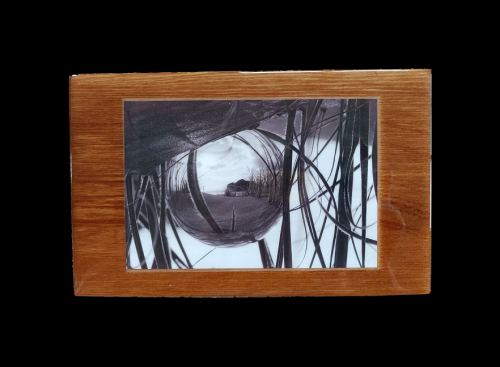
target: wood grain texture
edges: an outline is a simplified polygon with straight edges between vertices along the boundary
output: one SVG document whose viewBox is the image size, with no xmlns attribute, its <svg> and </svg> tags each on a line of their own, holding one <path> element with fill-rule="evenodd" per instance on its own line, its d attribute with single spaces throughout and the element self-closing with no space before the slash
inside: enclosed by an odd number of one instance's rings
<svg viewBox="0 0 500 367">
<path fill-rule="evenodd" d="M 72 167 L 72 210 L 74 290 L 76 296 L 196 296 L 200 297 L 249 296 L 311 296 L 425 294 L 430 292 L 431 257 L 430 204 L 430 70 L 402 70 L 398 71 L 338 71 L 279 73 L 207 73 L 117 74 L 81 75 L 70 77 L 70 136 Z M 123 99 L 142 99 L 181 99 L 378 98 L 378 269 L 337 269 L 161 270 L 125 270 L 124 156 L 123 145 Z"/>
</svg>

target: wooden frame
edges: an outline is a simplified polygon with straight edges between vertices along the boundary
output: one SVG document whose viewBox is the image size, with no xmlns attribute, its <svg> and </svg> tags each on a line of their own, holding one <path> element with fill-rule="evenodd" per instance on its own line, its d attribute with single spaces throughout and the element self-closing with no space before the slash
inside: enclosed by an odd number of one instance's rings
<svg viewBox="0 0 500 367">
<path fill-rule="evenodd" d="M 74 291 L 76 296 L 158 296 L 175 297 L 184 296 L 207 297 L 246 296 L 256 297 L 279 296 L 387 295 L 408 294 L 426 294 L 430 292 L 431 254 L 430 207 L 430 142 L 431 70 L 388 70 L 384 71 L 339 71 L 250 73 L 228 72 L 81 75 L 70 77 L 70 135 L 72 170 L 72 208 Z M 378 98 L 378 173 L 378 267 L 374 269 L 308 269 L 188 270 L 125 270 L 125 239 L 123 123 L 122 108 L 124 99 L 158 99 L 347 98 Z"/>
</svg>

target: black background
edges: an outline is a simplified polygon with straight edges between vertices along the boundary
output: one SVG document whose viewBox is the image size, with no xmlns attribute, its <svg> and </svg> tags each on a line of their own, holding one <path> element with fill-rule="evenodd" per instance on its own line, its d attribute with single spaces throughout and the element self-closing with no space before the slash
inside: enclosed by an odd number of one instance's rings
<svg viewBox="0 0 500 367">
<path fill-rule="evenodd" d="M 404 63 L 397 60 L 382 63 L 366 61 L 364 65 L 346 60 L 342 64 L 329 60 L 309 63 L 269 62 L 265 65 L 252 63 L 207 65 L 201 61 L 196 65 L 187 67 L 183 60 L 153 67 L 116 67 L 112 65 L 91 65 L 68 62 L 67 71 L 58 74 L 59 89 L 61 93 L 59 108 L 66 123 L 59 124 L 62 140 L 56 158 L 61 185 L 59 192 L 61 197 L 58 215 L 60 223 L 66 223 L 66 230 L 56 234 L 57 250 L 53 281 L 51 285 L 51 296 L 60 306 L 73 311 L 66 320 L 76 327 L 88 327 L 92 325 L 98 329 L 105 323 L 123 327 L 131 333 L 139 333 L 155 326 L 145 318 L 155 309 L 165 315 L 165 332 L 173 331 L 168 320 L 185 317 L 190 327 L 198 325 L 204 329 L 212 325 L 223 326 L 228 314 L 236 313 L 243 326 L 254 320 L 255 328 L 281 334 L 291 324 L 285 321 L 287 313 L 281 311 L 291 309 L 293 325 L 311 325 L 316 330 L 332 330 L 336 317 L 332 316 L 332 324 L 325 324 L 327 317 L 315 317 L 323 313 L 341 316 L 347 323 L 346 329 L 357 328 L 363 329 L 373 336 L 376 328 L 401 328 L 405 326 L 421 328 L 440 315 L 445 316 L 446 310 L 443 302 L 446 288 L 444 272 L 440 267 L 445 262 L 444 248 L 447 243 L 435 239 L 440 229 L 435 227 L 436 214 L 433 208 L 432 222 L 433 232 L 431 293 L 427 295 L 361 297 L 314 297 L 238 299 L 198 299 L 91 297 L 75 297 L 73 291 L 71 223 L 71 204 L 69 151 L 69 106 L 68 79 L 72 74 L 149 72 L 241 71 L 312 70 L 336 69 L 341 70 L 390 69 L 432 69 L 433 79 L 432 102 L 439 100 L 437 87 L 440 77 L 440 69 L 433 62 L 410 59 Z M 432 205 L 435 209 L 436 177 L 433 172 Z M 432 112 L 435 132 L 437 109 L 434 105 Z M 137 318 L 138 310 L 143 316 Z M 433 142 L 437 137 L 433 131 Z M 436 164 L 433 158 L 434 173 Z"/>
</svg>

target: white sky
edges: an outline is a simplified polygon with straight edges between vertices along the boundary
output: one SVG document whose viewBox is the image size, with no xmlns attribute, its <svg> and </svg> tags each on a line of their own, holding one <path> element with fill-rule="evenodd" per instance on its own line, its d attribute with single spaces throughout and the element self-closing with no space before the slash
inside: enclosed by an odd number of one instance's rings
<svg viewBox="0 0 500 367">
<path fill-rule="evenodd" d="M 209 192 L 216 191 L 223 192 L 229 183 L 237 181 L 241 179 L 250 180 L 251 169 L 257 169 L 261 161 L 257 154 L 249 147 L 237 139 L 230 137 L 226 137 L 209 144 L 198 151 L 197 160 L 197 165 L 199 184 L 202 191 Z M 251 142 L 255 149 L 259 149 L 260 145 L 249 133 L 242 132 L 238 135 Z"/>
</svg>

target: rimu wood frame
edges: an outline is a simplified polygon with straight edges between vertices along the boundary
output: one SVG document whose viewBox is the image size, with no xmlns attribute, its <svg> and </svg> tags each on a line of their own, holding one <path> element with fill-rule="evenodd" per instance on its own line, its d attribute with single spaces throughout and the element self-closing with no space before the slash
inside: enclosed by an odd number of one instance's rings
<svg viewBox="0 0 500 367">
<path fill-rule="evenodd" d="M 431 257 L 430 203 L 430 168 L 431 70 L 357 71 L 326 71 L 316 72 L 286 72 L 264 73 L 218 72 L 137 74 L 103 74 L 70 76 L 70 137 L 72 172 L 72 210 L 74 291 L 76 296 L 204 296 L 208 297 L 241 296 L 312 296 L 422 294 L 430 293 Z M 255 269 L 125 270 L 124 150 L 123 139 L 123 99 L 201 99 L 296 99 L 378 98 L 378 267 L 373 269 Z"/>
</svg>

